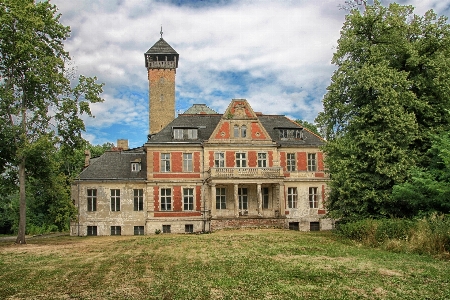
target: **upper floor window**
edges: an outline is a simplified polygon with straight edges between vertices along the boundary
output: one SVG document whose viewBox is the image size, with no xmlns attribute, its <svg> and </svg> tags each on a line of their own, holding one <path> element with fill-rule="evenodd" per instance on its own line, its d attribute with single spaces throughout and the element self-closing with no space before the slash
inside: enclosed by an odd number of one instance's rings
<svg viewBox="0 0 450 300">
<path fill-rule="evenodd" d="M 217 152 L 215 153 L 214 154 L 214 166 L 217 168 L 221 168 L 225 167 L 225 160 L 224 153 L 222 152 Z"/>
<path fill-rule="evenodd" d="M 96 211 L 97 209 L 97 190 L 95 189 L 87 189 L 87 201 L 88 205 L 87 210 L 90 211 Z"/>
<path fill-rule="evenodd" d="M 169 188 L 162 188 L 160 191 L 161 211 L 169 211 L 172 209 L 171 204 L 172 197 L 171 196 L 171 189 Z"/>
<path fill-rule="evenodd" d="M 302 139 L 304 138 L 302 129 L 279 129 L 279 135 L 280 139 L 284 140 L 287 139 Z"/>
<path fill-rule="evenodd" d="M 160 171 L 163 172 L 170 172 L 170 153 L 161 153 L 161 158 Z"/>
<path fill-rule="evenodd" d="M 297 197 L 298 199 L 297 192 L 297 188 L 295 187 L 289 187 L 288 190 L 288 208 L 297 208 Z"/>
<path fill-rule="evenodd" d="M 141 169 L 141 163 L 139 162 L 132 162 L 131 165 L 131 171 L 134 172 L 139 172 Z"/>
<path fill-rule="evenodd" d="M 244 124 L 242 127 L 241 125 L 241 137 L 246 137 L 247 133 L 247 128 Z"/>
<path fill-rule="evenodd" d="M 240 138 L 238 137 L 245 138 L 247 135 L 247 127 L 244 125 L 240 126 L 238 125 L 234 125 L 233 136 L 236 138 Z"/>
<path fill-rule="evenodd" d="M 183 191 L 183 209 L 186 211 L 190 211 L 194 210 L 194 189 L 192 188 L 184 188 Z"/>
<path fill-rule="evenodd" d="M 258 153 L 258 166 L 259 168 L 263 168 L 267 167 L 267 154 L 265 153 Z"/>
<path fill-rule="evenodd" d="M 239 137 L 239 127 L 240 126 L 236 125 L 234 127 L 234 137 Z"/>
<path fill-rule="evenodd" d="M 287 171 L 295 171 L 296 164 L 295 153 L 287 153 Z"/>
<path fill-rule="evenodd" d="M 120 211 L 120 189 L 111 189 L 110 193 L 111 211 Z"/>
<path fill-rule="evenodd" d="M 308 153 L 308 171 L 315 171 L 317 170 L 317 166 L 316 155 L 315 153 Z"/>
<path fill-rule="evenodd" d="M 310 208 L 318 208 L 318 188 L 316 187 L 309 187 L 309 204 Z"/>
<path fill-rule="evenodd" d="M 246 160 L 246 153 L 242 153 L 238 152 L 237 154 L 236 152 L 236 167 L 247 167 Z"/>
<path fill-rule="evenodd" d="M 173 135 L 174 139 L 197 139 L 198 137 L 198 129 L 196 128 L 174 128 L 173 131 Z"/>
<path fill-rule="evenodd" d="M 192 172 L 193 170 L 193 162 L 192 153 L 183 153 L 183 171 L 186 172 Z"/>
</svg>

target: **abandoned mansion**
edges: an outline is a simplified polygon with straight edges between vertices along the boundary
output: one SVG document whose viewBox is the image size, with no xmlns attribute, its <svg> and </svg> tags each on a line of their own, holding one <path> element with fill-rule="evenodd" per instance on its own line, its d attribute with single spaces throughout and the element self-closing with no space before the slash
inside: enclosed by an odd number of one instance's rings
<svg viewBox="0 0 450 300">
<path fill-rule="evenodd" d="M 70 235 L 141 235 L 159 233 L 177 233 L 211 231 L 226 228 L 255 227 L 275 227 L 306 231 L 332 229 L 333 221 L 327 218 L 324 204 L 327 188 L 328 174 L 324 172 L 323 155 L 319 147 L 325 143 L 322 138 L 282 115 L 268 115 L 254 111 L 246 99 L 233 99 L 224 113 L 218 113 L 203 104 L 194 104 L 191 108 L 175 117 L 175 78 L 179 55 L 162 37 L 144 54 L 149 84 L 149 140 L 140 148 L 128 149 L 128 140 L 118 140 L 118 146 L 93 159 L 87 151 L 85 168 L 71 185 L 71 197 L 78 211 L 77 216 L 71 223 Z"/>
</svg>

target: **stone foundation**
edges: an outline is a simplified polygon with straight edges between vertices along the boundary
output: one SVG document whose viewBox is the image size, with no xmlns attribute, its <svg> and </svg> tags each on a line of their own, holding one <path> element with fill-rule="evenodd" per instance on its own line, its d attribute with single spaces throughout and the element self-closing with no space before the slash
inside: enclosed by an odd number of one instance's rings
<svg viewBox="0 0 450 300">
<path fill-rule="evenodd" d="M 271 218 L 224 218 L 222 219 L 211 219 L 211 231 L 229 228 L 285 228 L 285 219 Z"/>
</svg>

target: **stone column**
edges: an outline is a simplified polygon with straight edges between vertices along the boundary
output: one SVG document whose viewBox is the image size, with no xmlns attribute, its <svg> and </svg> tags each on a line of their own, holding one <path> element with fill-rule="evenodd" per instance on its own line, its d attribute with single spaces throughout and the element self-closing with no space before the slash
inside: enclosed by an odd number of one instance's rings
<svg viewBox="0 0 450 300">
<path fill-rule="evenodd" d="M 210 191 L 210 199 L 211 217 L 215 218 L 216 216 L 216 186 L 215 184 L 211 184 Z"/>
<path fill-rule="evenodd" d="M 258 216 L 262 216 L 262 198 L 261 185 L 259 182 L 257 185 L 257 195 L 258 211 Z"/>
<path fill-rule="evenodd" d="M 279 186 L 279 200 L 280 216 L 283 217 L 285 216 L 285 194 L 284 183 L 280 183 Z"/>
<path fill-rule="evenodd" d="M 235 206 L 234 211 L 236 219 L 237 218 L 239 217 L 239 207 L 238 190 L 238 184 L 234 184 L 234 200 Z"/>
</svg>

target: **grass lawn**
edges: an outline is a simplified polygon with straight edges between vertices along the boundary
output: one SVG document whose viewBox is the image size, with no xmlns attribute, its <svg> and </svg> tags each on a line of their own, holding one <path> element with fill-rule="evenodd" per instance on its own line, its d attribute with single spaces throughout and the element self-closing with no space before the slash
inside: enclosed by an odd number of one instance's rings
<svg viewBox="0 0 450 300">
<path fill-rule="evenodd" d="M 28 244 L 19 246 L 10 241 L 0 242 L 0 299 L 450 299 L 450 262 L 413 254 L 402 254 L 361 247 L 348 242 L 341 242 L 329 232 L 310 233 L 267 229 L 263 230 L 233 230 L 201 235 L 169 235 L 101 237 L 72 237 L 66 236 L 28 239 Z"/>
</svg>

